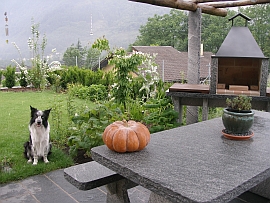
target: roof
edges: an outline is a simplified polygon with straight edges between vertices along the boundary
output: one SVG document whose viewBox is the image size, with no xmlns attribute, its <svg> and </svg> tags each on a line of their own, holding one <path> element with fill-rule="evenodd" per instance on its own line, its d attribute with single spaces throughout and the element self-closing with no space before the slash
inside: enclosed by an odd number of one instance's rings
<svg viewBox="0 0 270 203">
<path fill-rule="evenodd" d="M 232 27 L 222 44 L 215 56 L 216 57 L 235 57 L 254 58 L 266 58 L 251 33 L 248 27 Z"/>
<path fill-rule="evenodd" d="M 107 57 L 103 59 L 92 68 L 93 71 L 97 71 L 99 68 L 102 69 L 108 65 L 108 58 Z"/>
<path fill-rule="evenodd" d="M 155 61 L 158 65 L 158 70 L 161 77 L 162 79 L 162 72 L 163 74 L 162 68 L 164 63 L 164 80 L 167 81 L 181 81 L 182 79 L 186 79 L 187 75 L 188 63 L 188 53 L 186 52 L 180 52 L 174 48 L 170 46 L 133 46 L 133 50 L 151 54 L 157 53 L 156 59 Z M 201 58 L 201 65 L 200 76 L 201 78 L 205 78 L 210 74 L 209 71 L 209 65 L 211 64 L 211 60 L 212 52 L 204 52 L 204 54 Z"/>
</svg>

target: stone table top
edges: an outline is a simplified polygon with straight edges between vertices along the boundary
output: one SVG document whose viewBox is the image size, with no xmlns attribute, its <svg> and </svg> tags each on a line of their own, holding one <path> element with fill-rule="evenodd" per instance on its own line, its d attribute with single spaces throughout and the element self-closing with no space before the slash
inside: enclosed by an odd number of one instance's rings
<svg viewBox="0 0 270 203">
<path fill-rule="evenodd" d="M 173 202 L 227 202 L 247 191 L 269 177 L 270 177 L 270 113 L 255 111 L 254 124 L 252 128 L 254 135 L 250 140 L 242 141 L 237 141 L 229 140 L 223 137 L 221 132 L 224 127 L 221 118 L 214 119 L 194 124 L 152 134 L 150 142 L 146 148 L 140 152 L 128 153 L 117 153 L 110 150 L 104 145 L 92 149 L 92 158 L 96 161 L 130 180 Z"/>
</svg>

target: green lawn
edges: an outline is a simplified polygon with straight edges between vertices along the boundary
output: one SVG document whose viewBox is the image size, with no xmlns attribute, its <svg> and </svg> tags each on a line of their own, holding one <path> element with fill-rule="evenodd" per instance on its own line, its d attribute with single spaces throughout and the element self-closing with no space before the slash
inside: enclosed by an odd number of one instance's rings
<svg viewBox="0 0 270 203">
<path fill-rule="evenodd" d="M 29 138 L 28 124 L 30 117 L 30 105 L 39 109 L 42 110 L 55 107 L 61 103 L 62 112 L 67 112 L 66 107 L 66 94 L 57 94 L 50 91 L 44 91 L 42 92 L 0 92 L 0 184 L 15 180 L 23 179 L 29 176 L 48 172 L 56 169 L 68 167 L 73 164 L 73 160 L 61 150 L 53 147 L 52 153 L 48 160 L 51 161 L 47 164 L 40 160 L 37 166 L 33 166 L 32 164 L 28 164 L 23 155 L 24 150 L 23 145 Z M 4 173 L 3 166 L 11 166 L 12 170 Z M 51 113 L 49 121 L 51 121 L 53 114 Z M 67 113 L 62 115 L 67 118 Z"/>
</svg>

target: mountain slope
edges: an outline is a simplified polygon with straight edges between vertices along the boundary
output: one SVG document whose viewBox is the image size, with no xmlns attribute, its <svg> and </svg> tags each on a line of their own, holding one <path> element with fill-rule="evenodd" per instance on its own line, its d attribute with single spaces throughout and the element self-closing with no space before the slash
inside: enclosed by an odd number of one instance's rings
<svg viewBox="0 0 270 203">
<path fill-rule="evenodd" d="M 5 24 L 4 17 L 0 27 L 0 59 L 6 59 L 18 58 L 19 54 L 11 43 L 14 42 L 20 47 L 23 57 L 28 58 L 31 56 L 30 52 L 27 46 L 27 41 L 31 34 L 31 19 L 33 18 L 35 23 L 40 23 L 40 28 L 41 38 L 45 33 L 48 42 L 46 49 L 46 54 L 50 54 L 51 49 L 56 48 L 58 52 L 63 53 L 72 43 L 77 43 L 78 39 L 81 41 L 83 46 L 90 45 L 98 38 L 104 35 L 110 42 L 111 47 L 126 47 L 135 41 L 136 37 L 139 33 L 138 30 L 141 25 L 146 23 L 148 18 L 154 16 L 154 14 L 162 15 L 169 12 L 170 9 L 145 4 L 130 2 L 127 0 L 81 0 L 77 1 L 69 0 L 23 0 L 1 0 L 0 13 L 7 12 L 9 20 L 8 24 L 9 30 L 9 37 L 5 36 L 4 28 Z M 91 14 L 92 16 L 92 28 L 94 35 L 90 36 L 91 24 Z M 7 38 L 9 40 L 9 44 L 4 43 Z"/>
</svg>

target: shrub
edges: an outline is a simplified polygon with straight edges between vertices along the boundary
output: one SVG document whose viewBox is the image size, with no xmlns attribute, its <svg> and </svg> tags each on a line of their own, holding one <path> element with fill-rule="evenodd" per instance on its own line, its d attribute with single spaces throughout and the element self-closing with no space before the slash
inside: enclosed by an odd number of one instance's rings
<svg viewBox="0 0 270 203">
<path fill-rule="evenodd" d="M 147 101 L 147 103 L 143 105 L 145 109 L 145 113 L 144 122 L 148 126 L 151 133 L 157 132 L 174 128 L 179 126 L 179 124 L 177 121 L 178 116 L 178 112 L 175 111 L 173 107 L 171 99 L 164 97 L 164 98 L 157 100 L 152 99 Z"/>
<path fill-rule="evenodd" d="M 108 96 L 108 94 L 105 86 L 101 84 L 97 85 L 94 84 L 92 85 L 88 88 L 89 92 L 88 91 L 89 95 L 89 99 L 92 101 L 101 101 L 106 100 L 106 99 Z"/>
<path fill-rule="evenodd" d="M 68 144 L 70 147 L 70 153 L 73 157 L 77 154 L 78 150 L 84 150 L 86 155 L 90 156 L 90 151 L 92 147 L 98 146 L 103 144 L 102 136 L 103 132 L 107 125 L 111 124 L 111 111 L 104 105 L 101 104 L 91 109 L 86 107 L 83 112 L 75 114 L 71 119 L 74 125 L 68 129 L 71 135 L 68 139 Z"/>
<path fill-rule="evenodd" d="M 23 67 L 20 68 L 21 74 L 20 72 L 18 79 L 19 77 L 19 80 L 20 86 L 25 87 L 27 87 L 28 83 L 27 78 L 28 72 L 26 68 L 25 67 L 21 68 Z"/>
<path fill-rule="evenodd" d="M 107 96 L 108 98 L 108 93 L 105 86 L 101 84 L 97 85 L 94 84 L 88 87 L 80 84 L 72 84 L 74 85 L 69 85 L 68 88 L 69 93 L 73 96 L 75 96 L 81 99 L 87 99 L 94 102 L 95 101 L 101 101 L 106 100 Z"/>
<path fill-rule="evenodd" d="M 11 87 L 15 86 L 16 81 L 15 68 L 15 67 L 8 66 L 6 70 L 3 73 L 3 74 L 5 77 L 5 86 L 9 88 L 13 88 Z"/>
</svg>

